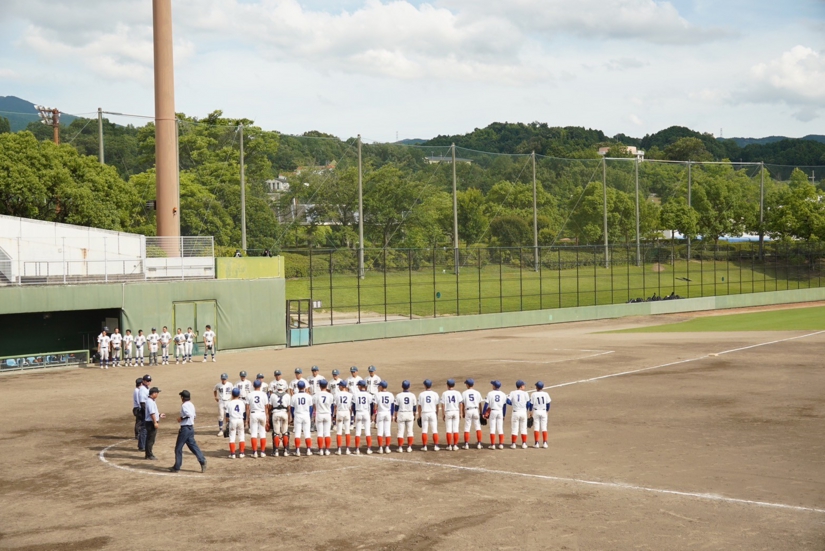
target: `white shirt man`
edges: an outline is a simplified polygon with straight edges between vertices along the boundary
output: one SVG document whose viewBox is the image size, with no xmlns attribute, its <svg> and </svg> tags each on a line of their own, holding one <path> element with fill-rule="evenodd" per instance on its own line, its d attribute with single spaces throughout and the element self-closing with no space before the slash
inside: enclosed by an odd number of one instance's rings
<svg viewBox="0 0 825 551">
<path fill-rule="evenodd" d="M 147 338 L 140 329 L 138 334 L 135 338 L 135 356 L 134 360 L 133 365 L 137 365 L 139 360 L 140 365 L 143 366 L 144 364 L 144 348 L 147 342 Z"/>
<path fill-rule="evenodd" d="M 402 392 L 395 396 L 395 418 L 397 425 L 398 453 L 403 452 L 404 439 L 407 438 L 407 452 L 412 452 L 412 446 L 414 438 L 413 426 L 417 403 L 417 399 L 415 395 L 409 391 L 410 385 L 410 381 L 406 380 L 402 382 Z"/>
<path fill-rule="evenodd" d="M 291 396 L 288 391 L 287 382 L 281 379 L 277 379 L 270 384 L 272 392 L 269 397 L 269 409 L 271 417 L 271 429 L 273 436 L 273 452 L 274 456 L 278 456 L 278 451 L 283 441 L 284 446 L 284 455 L 287 455 L 289 446 L 289 409 L 291 402 Z"/>
<path fill-rule="evenodd" d="M 114 366 L 118 367 L 120 362 L 121 356 L 121 349 L 123 337 L 119 331 L 119 328 L 116 328 L 114 332 L 111 336 L 111 340 L 112 352 L 111 357 L 114 362 Z"/>
<path fill-rule="evenodd" d="M 492 389 L 487 395 L 485 400 L 484 411 L 489 418 L 489 422 L 490 438 L 491 442 L 490 449 L 495 449 L 495 440 L 497 434 L 499 449 L 503 449 L 504 432 L 503 431 L 503 420 L 506 413 L 506 408 L 507 396 L 504 392 L 500 391 L 501 382 L 497 380 L 491 381 Z"/>
<path fill-rule="evenodd" d="M 149 361 L 149 365 L 157 365 L 157 356 L 160 339 L 160 335 L 157 333 L 155 328 L 152 328 L 151 333 L 147 337 L 147 341 L 149 345 L 149 352 L 150 356 Z"/>
<path fill-rule="evenodd" d="M 300 446 L 302 442 L 301 438 L 303 436 L 308 456 L 312 455 L 311 446 L 311 409 L 313 405 L 313 397 L 307 392 L 308 388 L 305 380 L 299 380 L 296 385 L 296 392 L 292 397 L 291 401 L 293 409 L 293 424 L 295 436 L 295 455 L 300 457 Z"/>
<path fill-rule="evenodd" d="M 347 386 L 350 392 L 354 394 L 357 390 L 357 386 L 359 381 L 363 380 L 358 374 L 358 368 L 354 366 L 350 368 L 351 376 L 347 380 Z"/>
<path fill-rule="evenodd" d="M 185 365 L 186 361 L 185 348 L 186 336 L 182 332 L 179 328 L 174 338 L 175 348 L 175 352 L 176 364 L 180 364 L 181 359 Z"/>
<path fill-rule="evenodd" d="M 268 402 L 268 398 L 265 392 L 261 390 L 261 384 L 260 380 L 256 380 L 253 384 L 253 390 L 248 394 L 247 399 L 249 406 L 249 420 L 251 440 L 252 452 L 253 457 L 265 457 L 266 439 L 266 409 Z M 258 449 L 260 443 L 260 453 Z"/>
<path fill-rule="evenodd" d="M 427 451 L 428 435 L 432 431 L 433 440 L 434 444 L 433 449 L 438 452 L 439 448 L 439 438 L 437 422 L 437 409 L 440 398 L 437 392 L 431 390 L 432 385 L 432 381 L 428 379 L 423 382 L 426 390 L 421 393 L 418 398 L 418 407 L 419 417 L 421 421 L 422 435 L 422 451 Z"/>
<path fill-rule="evenodd" d="M 379 385 L 382 379 L 376 374 L 376 369 L 374 366 L 370 366 L 368 370 L 369 374 L 367 378 L 365 379 L 367 383 L 367 391 L 374 396 L 380 391 Z"/>
<path fill-rule="evenodd" d="M 455 383 L 454 379 L 448 379 L 447 384 L 448 389 L 440 396 L 440 404 L 442 411 L 442 418 L 445 422 L 446 427 L 447 449 L 453 451 L 458 451 L 458 429 L 460 412 L 460 408 L 463 398 L 460 392 L 454 389 Z"/>
<path fill-rule="evenodd" d="M 331 414 L 334 403 L 334 399 L 333 394 L 327 391 L 327 381 L 323 379 L 319 384 L 319 390 L 313 396 L 313 401 L 315 409 L 315 418 L 316 434 L 320 455 L 330 455 L 331 437 L 330 433 L 332 421 Z"/>
<path fill-rule="evenodd" d="M 358 384 L 357 390 L 353 395 L 353 399 L 355 406 L 355 437 L 356 455 L 360 455 L 360 436 L 363 429 L 367 442 L 367 448 L 366 453 L 371 455 L 372 451 L 371 446 L 372 445 L 371 426 L 370 420 L 371 416 L 371 406 L 374 401 L 374 396 L 366 391 L 366 383 L 362 379 Z"/>
<path fill-rule="evenodd" d="M 482 448 L 482 433 L 480 421 L 480 408 L 483 400 L 481 393 L 474 389 L 474 380 L 470 378 L 465 381 L 466 389 L 462 394 L 462 402 L 461 409 L 464 420 L 464 449 L 469 449 L 470 429 L 474 425 L 476 433 L 478 450 Z"/>
<path fill-rule="evenodd" d="M 389 446 L 391 438 L 391 425 L 395 399 L 392 393 L 387 391 L 388 383 L 385 381 L 380 381 L 378 386 L 379 390 L 375 397 L 376 408 L 375 419 L 378 441 L 378 453 L 390 453 L 391 451 Z"/>
<path fill-rule="evenodd" d="M 169 344 L 172 340 L 172 335 L 168 332 L 168 328 L 164 326 L 162 333 L 160 334 L 160 338 L 162 361 L 162 365 L 168 365 L 169 353 Z"/>
<path fill-rule="evenodd" d="M 218 414 L 219 430 L 217 436 L 221 436 L 223 433 L 223 428 L 224 420 L 228 412 L 228 406 L 229 402 L 232 398 L 232 389 L 234 388 L 232 384 L 228 382 L 228 375 L 225 373 L 221 375 L 220 382 L 215 385 L 213 392 L 214 397 L 218 405 Z"/>
<path fill-rule="evenodd" d="M 131 330 L 127 329 L 123 337 L 124 366 L 129 366 L 132 362 L 132 344 L 134 341 L 134 337 L 131 333 Z"/>
<path fill-rule="evenodd" d="M 302 380 L 306 386 L 307 384 L 307 380 L 303 378 L 302 371 L 301 367 L 294 370 L 295 378 L 289 383 L 290 392 L 293 396 L 298 393 L 298 382 Z"/>
<path fill-rule="evenodd" d="M 242 459 L 245 455 L 245 441 L 244 420 L 248 412 L 248 406 L 240 397 L 240 390 L 235 387 L 232 391 L 232 398 L 228 405 L 230 458 L 234 460 L 236 449 L 236 439 L 238 440 L 239 454 Z"/>
<path fill-rule="evenodd" d="M 320 381 L 326 381 L 324 376 L 319 374 L 319 370 L 317 366 L 312 366 L 312 375 L 309 379 L 309 387 L 311 394 L 316 395 L 320 390 Z"/>
<path fill-rule="evenodd" d="M 551 403 L 551 399 L 547 392 L 543 391 L 544 385 L 543 381 L 538 381 L 535 386 L 536 390 L 532 395 L 530 401 L 530 407 L 532 410 L 533 426 L 535 443 L 534 447 L 539 448 L 539 434 L 541 433 L 543 440 L 543 448 L 548 448 L 548 435 L 547 431 L 548 419 L 548 415 Z"/>
<path fill-rule="evenodd" d="M 194 345 L 195 340 L 195 336 L 193 331 L 191 327 L 189 327 L 187 333 L 185 333 L 185 358 L 190 364 L 192 361 L 192 356 Z"/>
<path fill-rule="evenodd" d="M 527 448 L 527 412 L 530 401 L 530 395 L 524 390 L 525 386 L 525 382 L 519 379 L 516 383 L 516 390 L 513 390 L 508 397 L 507 404 L 512 407 L 511 422 L 511 448 L 516 448 L 517 438 L 520 434 L 522 442 L 522 448 Z"/>
<path fill-rule="evenodd" d="M 240 371 L 240 380 L 235 384 L 235 388 L 239 389 L 240 393 L 240 398 L 246 402 L 248 396 L 252 391 L 252 382 L 246 378 L 247 376 L 246 371 Z"/>
<path fill-rule="evenodd" d="M 216 361 L 215 355 L 216 355 L 217 340 L 215 332 L 212 330 L 210 325 L 206 325 L 206 330 L 203 334 L 204 349 L 204 353 L 203 362 L 205 363 L 207 360 L 207 354 L 211 353 L 212 362 Z"/>
<path fill-rule="evenodd" d="M 97 337 L 98 345 L 98 351 L 100 359 L 100 369 L 108 369 L 111 343 L 111 337 L 104 331 Z"/>
<path fill-rule="evenodd" d="M 352 414 L 353 406 L 353 395 L 348 389 L 346 382 L 341 381 L 339 384 L 339 391 L 335 398 L 335 410 L 337 433 L 337 455 L 342 455 L 342 441 L 344 432 L 346 437 L 346 443 L 345 454 L 350 455 L 351 435 Z"/>
</svg>

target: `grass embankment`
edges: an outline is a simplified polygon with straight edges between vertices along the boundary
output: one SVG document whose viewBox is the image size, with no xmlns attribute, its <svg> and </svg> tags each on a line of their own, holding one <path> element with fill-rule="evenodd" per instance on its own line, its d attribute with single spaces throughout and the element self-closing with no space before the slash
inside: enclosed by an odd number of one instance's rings
<svg viewBox="0 0 825 551">
<path fill-rule="evenodd" d="M 825 306 L 810 307 L 735 314 L 708 316 L 699 317 L 688 321 L 676 323 L 616 331 L 618 333 L 688 332 L 764 331 L 819 330 L 825 330 Z"/>
</svg>

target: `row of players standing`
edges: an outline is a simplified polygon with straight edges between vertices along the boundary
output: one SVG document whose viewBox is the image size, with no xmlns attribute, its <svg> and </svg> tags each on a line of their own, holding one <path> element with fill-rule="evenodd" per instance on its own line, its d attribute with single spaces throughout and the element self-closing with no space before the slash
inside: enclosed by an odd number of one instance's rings
<svg viewBox="0 0 825 551">
<path fill-rule="evenodd" d="M 265 457 L 267 447 L 267 433 L 272 433 L 272 456 L 289 455 L 290 423 L 294 426 L 294 455 L 300 455 L 300 446 L 306 447 L 306 455 L 312 455 L 311 425 L 315 424 L 319 455 L 331 455 L 331 428 L 335 424 L 337 435 L 337 454 L 351 454 L 351 431 L 355 429 L 355 454 L 360 454 L 361 434 L 365 435 L 368 454 L 372 453 L 371 425 L 377 428 L 378 453 L 391 453 L 391 422 L 397 423 L 397 452 L 411 452 L 414 439 L 413 424 L 417 421 L 422 431 L 422 451 L 428 451 L 429 436 L 433 435 L 433 451 L 439 451 L 438 412 L 446 425 L 447 450 L 459 450 L 459 420 L 464 419 L 463 449 L 469 449 L 471 429 L 476 431 L 476 447 L 482 449 L 482 425 L 489 421 L 490 449 L 504 448 L 503 424 L 508 405 L 511 409 L 511 447 L 516 449 L 519 436 L 522 448 L 527 448 L 528 418 L 534 429 L 534 447 L 548 447 L 547 418 L 551 400 L 541 381 L 537 382 L 532 397 L 525 389 L 524 381 L 516 381 L 516 389 L 505 395 L 499 380 L 490 381 L 492 390 L 484 398 L 474 387 L 474 379 L 465 380 L 466 391 L 455 391 L 455 380 L 446 380 L 447 391 L 440 394 L 432 389 L 432 380 L 424 380 L 425 390 L 417 396 L 410 391 L 410 381 L 403 381 L 401 393 L 395 395 L 387 390 L 389 385 L 377 375 L 375 366 L 370 366 L 368 379 L 360 378 L 357 367 L 350 368 L 351 376 L 346 380 L 341 379 L 339 370 L 333 370 L 331 382 L 320 376 L 318 366 L 313 366 L 311 379 L 304 379 L 301 368 L 295 370 L 295 379 L 287 384 L 279 370 L 275 370 L 275 380 L 268 384 L 263 381 L 264 375 L 258 374 L 255 381 L 247 380 L 247 373 L 242 370 L 238 383 L 231 385 L 225 372 L 214 389 L 214 396 L 219 406 L 219 436 L 228 433 L 230 458 L 245 457 L 245 430 L 250 429 L 252 457 Z M 224 422 L 228 423 L 227 430 L 223 430 Z"/>
<path fill-rule="evenodd" d="M 169 347 L 172 342 L 175 346 L 175 364 L 192 362 L 192 355 L 197 338 L 190 326 L 185 334 L 179 327 L 174 337 L 165 325 L 161 333 L 157 333 L 157 329 L 153 327 L 149 335 L 144 335 L 142 329 L 138 331 L 138 336 L 133 336 L 130 329 L 126 329 L 125 334 L 121 334 L 119 328 L 115 328 L 114 333 L 110 334 L 108 326 L 104 328 L 97 338 L 97 350 L 101 369 L 108 369 L 110 364 L 118 368 L 122 361 L 124 366 L 144 366 L 144 349 L 148 343 L 149 356 L 148 365 L 158 365 L 158 352 L 161 356 L 161 365 L 169 365 Z M 207 362 L 207 356 L 210 352 L 213 363 L 216 359 L 217 336 L 210 325 L 206 325 L 206 330 L 202 337 L 204 349 L 203 362 Z M 134 343 L 134 356 L 132 349 Z"/>
</svg>

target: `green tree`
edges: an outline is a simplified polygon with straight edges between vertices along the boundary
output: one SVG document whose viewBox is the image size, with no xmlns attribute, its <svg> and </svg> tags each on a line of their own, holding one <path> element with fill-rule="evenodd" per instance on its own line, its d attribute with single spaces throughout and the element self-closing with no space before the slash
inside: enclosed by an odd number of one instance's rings
<svg viewBox="0 0 825 551">
<path fill-rule="evenodd" d="M 799 169 L 795 169 L 787 185 L 780 186 L 766 197 L 766 226 L 769 233 L 774 236 L 782 238 L 793 238 L 809 240 L 825 240 L 825 194 L 820 193 L 817 189 L 808 179 L 806 174 Z"/>
<path fill-rule="evenodd" d="M 532 231 L 530 227 L 522 217 L 514 215 L 506 215 L 494 218 L 490 225 L 490 231 L 494 239 L 494 245 L 505 247 L 515 247 L 528 245 L 532 244 Z"/>
<path fill-rule="evenodd" d="M 468 190 L 458 192 L 457 197 L 459 236 L 464 239 L 466 243 L 471 244 L 477 243 L 482 237 L 489 225 L 489 221 L 484 211 L 485 201 L 483 194 L 479 189 L 473 188 L 466 189 Z"/>
<path fill-rule="evenodd" d="M 11 131 L 11 127 L 10 122 L 7 118 L 0 116 L 0 134 L 6 133 L 10 133 Z"/>
<path fill-rule="evenodd" d="M 679 161 L 713 161 L 713 155 L 707 150 L 703 141 L 697 138 L 691 137 L 684 137 L 665 147 L 664 151 L 667 159 Z"/>
</svg>

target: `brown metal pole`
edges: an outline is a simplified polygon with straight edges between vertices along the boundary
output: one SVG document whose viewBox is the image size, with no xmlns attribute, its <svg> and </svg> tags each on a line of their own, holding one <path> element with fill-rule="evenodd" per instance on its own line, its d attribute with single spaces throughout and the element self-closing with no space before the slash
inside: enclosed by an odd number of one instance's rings
<svg viewBox="0 0 825 551">
<path fill-rule="evenodd" d="M 55 145 L 59 145 L 59 127 L 60 111 L 56 108 L 52 110 L 53 118 L 52 117 L 53 132 L 53 137 Z"/>
<path fill-rule="evenodd" d="M 153 0 L 154 63 L 156 154 L 157 235 L 161 237 L 180 237 L 180 229 L 177 181 L 176 150 L 176 132 L 174 92 L 174 77 L 171 0 Z M 179 256 L 179 239 L 169 239 L 163 246 L 169 256 Z"/>
</svg>

